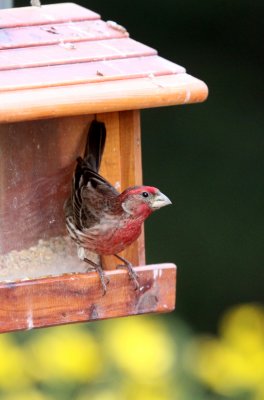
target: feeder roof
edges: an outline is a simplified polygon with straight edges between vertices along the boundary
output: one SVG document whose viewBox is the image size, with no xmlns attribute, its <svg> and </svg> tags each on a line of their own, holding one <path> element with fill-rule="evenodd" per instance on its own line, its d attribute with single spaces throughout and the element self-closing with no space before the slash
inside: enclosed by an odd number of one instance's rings
<svg viewBox="0 0 264 400">
<path fill-rule="evenodd" d="M 205 83 L 187 74 L 184 68 L 159 56 L 156 50 L 130 38 L 125 28 L 112 21 L 103 22 L 98 14 L 73 3 L 63 3 L 36 7 L 13 8 L 0 11 L 0 122 L 19 121 L 23 120 L 126 110 L 199 102 L 206 99 L 208 91 Z"/>
</svg>

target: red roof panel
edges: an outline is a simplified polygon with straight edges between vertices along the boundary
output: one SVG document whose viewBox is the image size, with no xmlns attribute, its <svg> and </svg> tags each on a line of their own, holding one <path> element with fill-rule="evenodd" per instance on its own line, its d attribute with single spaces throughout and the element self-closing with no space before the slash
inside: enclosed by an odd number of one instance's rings
<svg viewBox="0 0 264 400">
<path fill-rule="evenodd" d="M 63 3 L 59 4 L 46 5 L 39 7 L 30 7 L 14 8 L 1 10 L 0 15 L 0 28 L 31 26 L 45 24 L 57 23 L 73 21 L 79 21 L 95 19 L 99 19 L 100 15 L 92 11 L 73 3 Z"/>
<path fill-rule="evenodd" d="M 0 51 L 0 70 L 4 70 L 25 68 L 47 66 L 51 67 L 55 65 L 72 64 L 83 62 L 101 61 L 113 59 L 123 59 L 142 56 L 142 57 L 157 54 L 156 50 L 144 45 L 129 38 L 123 38 L 121 39 L 112 39 L 96 41 L 92 41 L 73 43 L 61 41 L 59 44 L 53 45 L 19 48 Z"/>
<path fill-rule="evenodd" d="M 71 64 L 57 65 L 53 67 L 51 75 L 49 66 L 34 68 L 27 68 L 21 69 L 18 74 L 17 68 L 0 72 L 0 91 L 46 87 L 94 82 L 100 82 L 112 80 L 146 77 L 168 75 L 185 72 L 184 68 L 176 64 L 170 62 L 160 57 L 152 55 L 148 57 L 140 57 L 102 61 L 78 63 L 74 64 L 74 74 Z"/>
<path fill-rule="evenodd" d="M 53 98 L 53 109 L 57 110 L 57 116 L 79 112 L 74 106 L 76 102 L 76 90 L 82 98 L 80 112 L 91 112 L 114 111 L 118 105 L 119 110 L 157 106 L 204 100 L 207 95 L 207 87 L 203 82 L 187 75 L 184 68 L 161 58 L 154 49 L 129 38 L 126 29 L 114 22 L 101 20 L 98 14 L 72 3 L 65 3 L 36 7 L 29 7 L 0 10 L 0 99 L 1 105 L 6 104 L 0 110 L 0 121 L 31 119 L 50 116 L 49 105 L 50 100 L 47 94 L 51 91 Z M 20 113 L 14 114 L 14 106 L 21 97 L 24 101 L 19 105 Z M 67 92 L 70 107 L 64 107 L 64 99 L 60 94 Z M 33 107 L 32 99 L 35 99 L 37 107 Z M 123 90 L 130 92 L 127 97 Z M 185 79 L 178 79 L 181 75 Z M 170 75 L 170 79 L 164 79 Z"/>
<path fill-rule="evenodd" d="M 128 37 L 128 33 L 113 28 L 102 20 L 98 19 L 99 20 L 89 20 L 77 22 L 73 22 L 50 24 L 45 25 L 31 26 L 12 28 L 4 28 L 0 30 L 0 49 L 16 48 L 33 46 L 50 45 L 59 43 L 62 41 L 68 41 L 73 42 L 93 40 L 99 40 L 115 38 Z"/>
</svg>

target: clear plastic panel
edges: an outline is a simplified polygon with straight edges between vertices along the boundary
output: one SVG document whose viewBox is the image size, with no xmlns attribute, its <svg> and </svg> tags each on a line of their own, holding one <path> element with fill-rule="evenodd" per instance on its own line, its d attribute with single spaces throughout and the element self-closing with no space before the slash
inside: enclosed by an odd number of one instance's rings
<svg viewBox="0 0 264 400">
<path fill-rule="evenodd" d="M 82 155 L 86 138 L 87 127 L 93 116 L 24 122 L 0 125 L 0 281 L 11 281 L 21 279 L 27 279 L 70 272 L 83 272 L 87 266 L 78 259 L 75 245 L 66 233 L 63 205 L 69 194 L 76 156 Z"/>
</svg>

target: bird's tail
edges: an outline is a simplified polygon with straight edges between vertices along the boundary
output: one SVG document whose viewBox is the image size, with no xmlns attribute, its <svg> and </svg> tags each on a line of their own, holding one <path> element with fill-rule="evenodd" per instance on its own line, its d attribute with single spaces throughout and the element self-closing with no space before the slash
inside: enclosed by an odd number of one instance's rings
<svg viewBox="0 0 264 400">
<path fill-rule="evenodd" d="M 91 169 L 96 172 L 99 170 L 104 149 L 105 145 L 106 135 L 106 131 L 105 124 L 96 120 L 93 120 L 90 126 L 89 131 L 87 137 L 87 141 L 85 149 L 84 156 L 82 163 L 89 167 Z M 82 160 L 78 159 L 76 160 L 79 162 Z"/>
</svg>

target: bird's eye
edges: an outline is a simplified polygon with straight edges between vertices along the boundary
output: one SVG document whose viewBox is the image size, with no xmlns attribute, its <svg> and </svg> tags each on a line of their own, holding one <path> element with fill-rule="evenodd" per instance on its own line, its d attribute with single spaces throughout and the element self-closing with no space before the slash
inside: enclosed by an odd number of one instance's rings
<svg viewBox="0 0 264 400">
<path fill-rule="evenodd" d="M 142 195 L 143 197 L 147 198 L 149 195 L 149 193 L 147 192 L 143 192 Z"/>
</svg>

